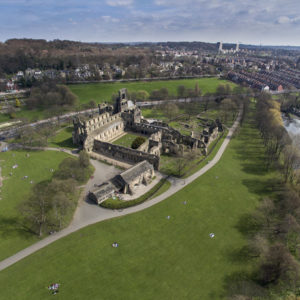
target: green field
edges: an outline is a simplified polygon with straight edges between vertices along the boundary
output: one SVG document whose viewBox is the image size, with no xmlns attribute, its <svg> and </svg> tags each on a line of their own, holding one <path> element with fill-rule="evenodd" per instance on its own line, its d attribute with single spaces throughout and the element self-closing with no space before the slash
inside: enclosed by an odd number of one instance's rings
<svg viewBox="0 0 300 300">
<path fill-rule="evenodd" d="M 130 133 L 126 133 L 126 134 L 122 136 L 122 137 L 118 139 L 113 142 L 112 143 L 112 144 L 119 145 L 125 147 L 131 148 L 132 143 L 138 136 L 142 136 L 141 135 Z"/>
<path fill-rule="evenodd" d="M 11 120 L 7 114 L 0 113 L 0 123 L 5 123 L 3 122 L 11 121 Z"/>
<path fill-rule="evenodd" d="M 272 180 L 277 177 L 278 173 L 266 173 L 264 166 L 264 148 L 258 132 L 251 123 L 245 122 L 239 136 L 233 139 L 220 162 L 204 175 L 173 196 L 152 207 L 137 213 L 99 223 L 81 230 L 48 246 L 0 273 L 1 295 L 3 299 L 47 299 L 52 297 L 46 287 L 55 281 L 62 285 L 56 298 L 63 299 L 180 299 L 194 299 L 213 300 L 224 299 L 224 287 L 229 276 L 237 272 L 250 268 L 239 253 L 247 241 L 239 230 L 247 213 L 252 211 L 262 196 L 268 195 L 273 191 Z M 112 248 L 111 243 L 118 241 L 120 248 Z M 214 238 L 208 237 L 211 232 L 216 233 Z M 185 206 L 182 201 L 188 201 Z"/>
<path fill-rule="evenodd" d="M 56 170 L 62 160 L 69 156 L 65 153 L 54 151 L 12 151 L 4 153 L 0 153 L 0 164 L 2 171 L 2 176 L 4 179 L 0 194 L 1 199 L 0 202 L 0 261 L 37 241 L 37 237 L 25 229 L 20 222 L 20 215 L 16 208 L 29 194 L 31 189 L 34 184 L 51 178 L 53 174 L 50 169 Z M 14 164 L 19 166 L 15 169 L 11 168 Z M 29 177 L 23 180 L 24 176 Z M 30 156 L 26 156 L 27 152 Z"/>
<path fill-rule="evenodd" d="M 69 150 L 76 148 L 76 145 L 73 144 L 72 137 L 73 127 L 66 127 L 57 131 L 57 133 L 49 140 L 48 145 L 50 147 L 60 148 L 71 149 Z"/>
<path fill-rule="evenodd" d="M 233 87 L 237 86 L 234 83 L 216 78 L 202 78 L 200 79 L 164 80 L 166 81 L 136 82 L 110 83 L 78 84 L 68 85 L 71 91 L 78 96 L 80 105 L 88 103 L 92 100 L 96 100 L 96 103 L 101 103 L 105 101 L 111 102 L 111 98 L 114 93 L 118 93 L 119 89 L 123 88 L 127 88 L 129 92 L 141 90 L 145 90 L 150 93 L 151 91 L 165 87 L 169 90 L 170 95 L 175 97 L 177 94 L 177 88 L 179 85 L 183 85 L 187 88 L 194 88 L 197 82 L 203 94 L 207 92 L 215 93 L 218 84 L 228 84 Z M 16 111 L 16 119 L 25 119 L 32 121 L 48 118 L 50 115 L 48 110 L 28 110 L 23 107 L 20 111 Z M 5 114 L 0 114 L 0 123 L 11 119 Z M 78 107 L 75 109 L 83 109 Z"/>
<path fill-rule="evenodd" d="M 129 92 L 141 90 L 145 90 L 150 93 L 151 91 L 165 87 L 169 90 L 169 95 L 176 97 L 177 93 L 177 88 L 179 85 L 183 85 L 187 88 L 194 88 L 197 82 L 203 94 L 209 92 L 214 93 L 219 84 L 228 84 L 233 87 L 237 85 L 233 83 L 225 80 L 221 80 L 217 78 L 202 78 L 200 79 L 193 79 L 171 80 L 160 81 L 142 82 L 101 83 L 87 84 L 80 84 L 68 85 L 71 91 L 78 96 L 81 104 L 94 100 L 98 103 L 106 101 L 111 102 L 111 97 L 114 93 L 118 93 L 121 88 L 127 88 Z"/>
</svg>

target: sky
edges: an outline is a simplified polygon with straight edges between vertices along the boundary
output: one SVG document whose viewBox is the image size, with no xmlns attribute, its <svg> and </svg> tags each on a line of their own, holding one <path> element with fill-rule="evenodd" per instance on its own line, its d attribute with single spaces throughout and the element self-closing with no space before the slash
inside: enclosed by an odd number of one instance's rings
<svg viewBox="0 0 300 300">
<path fill-rule="evenodd" d="M 295 0 L 0 0 L 0 42 L 12 38 L 39 38 L 48 40 L 63 39 L 87 42 L 136 42 L 147 41 L 151 42 L 164 41 L 185 41 L 224 42 L 271 45 L 291 45 L 300 46 L 300 0 Z"/>
</svg>

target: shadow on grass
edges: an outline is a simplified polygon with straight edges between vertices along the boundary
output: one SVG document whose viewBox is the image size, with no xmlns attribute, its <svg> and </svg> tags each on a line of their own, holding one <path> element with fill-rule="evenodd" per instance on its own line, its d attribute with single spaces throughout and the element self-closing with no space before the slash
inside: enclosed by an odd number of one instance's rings
<svg viewBox="0 0 300 300">
<path fill-rule="evenodd" d="M 241 161 L 241 165 L 245 173 L 256 175 L 264 175 L 268 173 L 269 171 L 266 166 L 265 158 L 264 149 L 263 145 L 257 145 L 257 142 L 254 142 L 254 146 L 251 142 L 248 142 L 252 139 L 250 138 L 247 143 L 243 143 L 242 147 L 238 146 L 234 147 L 234 149 L 236 153 L 236 159 L 240 160 Z"/>
<path fill-rule="evenodd" d="M 72 138 L 69 138 L 65 140 L 60 142 L 53 142 L 53 144 L 55 144 L 60 147 L 65 148 L 75 148 L 75 145 L 73 143 Z"/>
<path fill-rule="evenodd" d="M 23 238 L 24 239 L 28 239 L 33 237 L 33 235 L 36 235 L 31 229 L 27 227 L 22 223 L 20 219 L 12 217 L 0 217 L 0 236 L 4 238 L 7 238 L 13 236 L 19 236 Z"/>
<path fill-rule="evenodd" d="M 252 214 L 248 213 L 247 213 L 243 215 L 242 215 L 239 220 L 235 227 L 241 234 L 247 237 L 250 237 L 257 233 L 260 229 L 261 229 L 262 225 Z"/>
<path fill-rule="evenodd" d="M 279 178 L 270 178 L 268 179 L 263 180 L 257 179 L 244 179 L 242 182 L 248 189 L 250 193 L 254 193 L 257 194 L 262 197 L 267 196 L 274 195 L 282 190 L 281 182 Z"/>
<path fill-rule="evenodd" d="M 265 297 L 267 297 L 268 293 L 267 291 L 255 282 L 252 278 L 253 277 L 250 273 L 242 272 L 236 272 L 232 274 L 225 277 L 224 289 L 226 292 L 226 294 L 222 295 L 224 299 L 225 298 L 229 297 L 231 300 L 234 295 L 243 295 L 248 297 L 246 298 L 233 298 L 236 299 L 261 299 Z"/>
<path fill-rule="evenodd" d="M 248 245 L 246 245 L 241 248 L 237 249 L 228 249 L 228 250 L 225 254 L 225 255 L 229 260 L 230 262 L 234 264 L 237 263 L 246 263 L 256 258 L 256 257 L 253 256 L 253 250 L 252 252 Z"/>
</svg>

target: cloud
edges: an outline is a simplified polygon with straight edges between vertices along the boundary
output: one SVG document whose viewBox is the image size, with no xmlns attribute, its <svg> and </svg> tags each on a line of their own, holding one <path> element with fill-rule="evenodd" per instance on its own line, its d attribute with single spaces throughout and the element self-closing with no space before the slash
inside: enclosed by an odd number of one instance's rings
<svg viewBox="0 0 300 300">
<path fill-rule="evenodd" d="M 53 23 L 60 29 L 58 38 L 90 40 L 96 39 L 102 41 L 145 41 L 170 40 L 235 41 L 240 40 L 244 42 L 269 43 L 296 43 L 300 44 L 300 17 L 296 16 L 300 8 L 300 1 L 292 0 L 208 0 L 99 0 L 66 0 L 62 1 L 48 0 L 45 6 L 45 0 L 1 0 L 0 23 L 1 39 L 19 36 L 54 38 L 58 34 L 50 31 Z M 95 28 L 95 34 L 91 28 Z M 15 20 L 12 25 L 11 19 Z"/>
<path fill-rule="evenodd" d="M 116 7 L 117 6 L 128 6 L 133 4 L 133 0 L 107 0 L 106 3 L 110 6 Z"/>
<path fill-rule="evenodd" d="M 280 16 L 277 21 L 279 25 L 280 24 L 286 24 L 291 22 L 291 19 L 289 17 L 285 16 Z"/>
<path fill-rule="evenodd" d="M 104 22 L 109 23 L 118 23 L 120 20 L 116 18 L 114 18 L 110 16 L 101 16 L 101 18 Z"/>
<path fill-rule="evenodd" d="M 278 18 L 276 23 L 279 24 L 294 24 L 299 22 L 300 20 L 300 18 L 298 17 L 291 17 L 285 16 L 281 16 Z"/>
</svg>

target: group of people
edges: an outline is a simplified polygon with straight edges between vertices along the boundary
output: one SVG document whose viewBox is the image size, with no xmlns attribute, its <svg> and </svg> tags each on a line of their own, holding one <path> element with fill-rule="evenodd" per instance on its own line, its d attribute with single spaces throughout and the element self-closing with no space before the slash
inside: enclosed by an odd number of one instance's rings
<svg viewBox="0 0 300 300">
<path fill-rule="evenodd" d="M 59 290 L 59 284 L 58 283 L 54 283 L 49 286 L 48 287 L 49 290 L 53 292 L 51 293 L 54 294 L 54 295 L 58 293 L 59 292 L 58 288 Z"/>
</svg>

